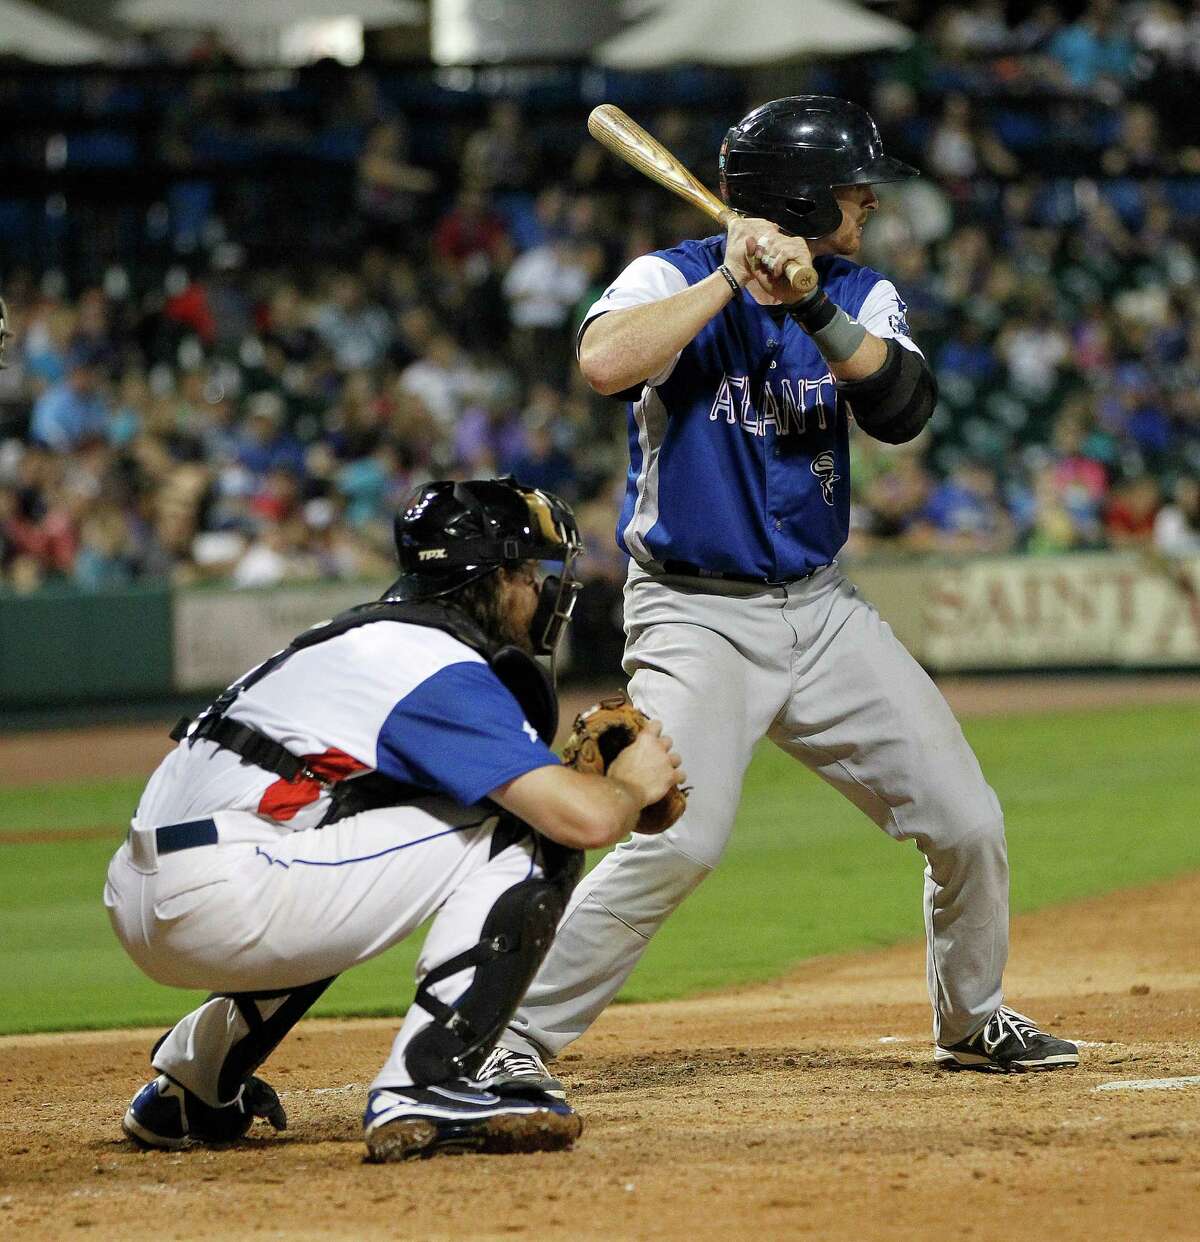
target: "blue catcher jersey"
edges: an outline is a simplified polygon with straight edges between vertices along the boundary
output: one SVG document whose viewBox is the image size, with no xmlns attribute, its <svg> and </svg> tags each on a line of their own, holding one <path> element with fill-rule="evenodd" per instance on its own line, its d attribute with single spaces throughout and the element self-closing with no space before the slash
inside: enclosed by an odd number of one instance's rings
<svg viewBox="0 0 1200 1242">
<path fill-rule="evenodd" d="M 745 291 L 707 324 L 660 375 L 652 376 L 629 406 L 630 467 L 617 536 L 621 547 L 639 563 L 687 562 L 704 569 L 782 581 L 797 578 L 832 562 L 847 538 L 849 521 L 849 462 L 847 413 L 827 364 L 807 334 L 784 313 L 762 307 Z M 579 334 L 600 314 L 671 296 L 710 275 L 724 259 L 724 234 L 643 256 L 632 263 L 589 310 Z M 823 256 L 814 260 L 822 288 L 835 303 L 874 334 L 915 350 L 905 319 L 905 307 L 893 285 L 874 270 L 839 257 Z"/>
</svg>

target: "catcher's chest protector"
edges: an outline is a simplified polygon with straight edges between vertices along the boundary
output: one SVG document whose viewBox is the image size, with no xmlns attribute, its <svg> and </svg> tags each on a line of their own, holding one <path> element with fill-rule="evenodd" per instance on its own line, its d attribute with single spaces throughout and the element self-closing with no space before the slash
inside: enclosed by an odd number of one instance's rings
<svg viewBox="0 0 1200 1242">
<path fill-rule="evenodd" d="M 458 610 L 429 603 L 383 600 L 358 606 L 308 630 L 226 690 L 202 713 L 195 725 L 184 717 L 169 734 L 175 740 L 209 740 L 240 755 L 243 759 L 291 781 L 301 776 L 315 778 L 302 759 L 256 728 L 228 719 L 225 714 L 241 693 L 283 665 L 294 653 L 317 645 L 366 624 L 387 621 L 430 627 L 447 633 L 482 656 L 502 684 L 510 691 L 543 741 L 549 746 L 557 729 L 558 703 L 551 682 L 540 664 L 517 647 L 497 644 Z M 413 792 L 409 787 L 376 772 L 332 783 L 330 810 L 322 823 L 330 823 L 369 809 L 408 802 Z"/>
</svg>

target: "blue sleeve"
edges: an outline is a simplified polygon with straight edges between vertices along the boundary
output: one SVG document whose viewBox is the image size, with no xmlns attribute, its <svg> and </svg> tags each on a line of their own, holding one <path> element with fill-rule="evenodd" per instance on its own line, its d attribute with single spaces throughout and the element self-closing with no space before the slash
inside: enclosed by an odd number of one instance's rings
<svg viewBox="0 0 1200 1242">
<path fill-rule="evenodd" d="M 384 722 L 377 739 L 376 769 L 394 779 L 450 795 L 463 805 L 472 805 L 496 788 L 526 772 L 559 762 L 525 719 L 520 705 L 485 663 L 465 662 L 446 666 L 420 684 L 394 706 Z"/>
<path fill-rule="evenodd" d="M 878 282 L 886 278 L 876 270 L 858 264 L 841 256 L 818 256 L 814 262 L 821 284 L 834 302 L 852 318 L 858 315 L 868 295 Z"/>
<path fill-rule="evenodd" d="M 680 271 L 691 286 L 714 272 L 720 263 L 724 248 L 724 234 L 700 240 L 685 241 L 674 247 L 653 252 L 654 256 L 664 260 Z"/>
</svg>

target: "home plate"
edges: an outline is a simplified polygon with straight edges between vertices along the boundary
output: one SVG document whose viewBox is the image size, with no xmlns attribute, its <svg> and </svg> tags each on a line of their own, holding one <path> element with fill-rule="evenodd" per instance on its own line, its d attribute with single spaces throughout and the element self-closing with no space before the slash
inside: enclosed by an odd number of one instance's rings
<svg viewBox="0 0 1200 1242">
<path fill-rule="evenodd" d="M 897 1043 L 910 1042 L 909 1037 L 893 1036 L 885 1036 L 879 1038 L 878 1042 L 882 1044 L 885 1043 Z"/>
<path fill-rule="evenodd" d="M 1135 1080 L 1118 1080 L 1101 1084 L 1092 1089 L 1096 1091 L 1118 1091 L 1122 1090 L 1139 1091 L 1162 1090 L 1181 1090 L 1190 1087 L 1200 1086 L 1200 1075 L 1170 1078 Z"/>
</svg>

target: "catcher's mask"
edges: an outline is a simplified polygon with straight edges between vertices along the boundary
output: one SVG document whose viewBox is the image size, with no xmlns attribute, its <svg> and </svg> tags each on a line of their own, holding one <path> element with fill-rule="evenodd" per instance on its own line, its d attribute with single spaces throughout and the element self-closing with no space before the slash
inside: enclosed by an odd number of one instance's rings
<svg viewBox="0 0 1200 1242">
<path fill-rule="evenodd" d="M 549 575 L 541 582 L 537 607 L 529 629 L 535 654 L 553 655 L 568 623 L 581 585 L 574 576 L 575 561 L 584 548 L 571 507 L 552 493 L 521 485 L 510 477 L 489 480 L 433 481 L 414 489 L 393 524 L 401 575 L 386 593 L 389 598 L 408 600 L 431 599 L 445 595 L 500 568 L 531 560 L 561 562 L 562 573 Z"/>
<path fill-rule="evenodd" d="M 741 213 L 766 218 L 786 232 L 812 241 L 839 228 L 843 215 L 833 191 L 834 186 L 891 182 L 919 176 L 917 169 L 884 154 L 881 139 L 872 117 L 855 103 L 834 97 L 806 95 L 776 99 L 750 112 L 727 132 L 718 157 L 720 190 L 725 203 Z"/>
<path fill-rule="evenodd" d="M 7 365 L 5 358 L 5 350 L 8 342 L 13 335 L 8 326 L 8 316 L 6 304 L 0 296 L 0 369 L 4 369 Z"/>
</svg>

